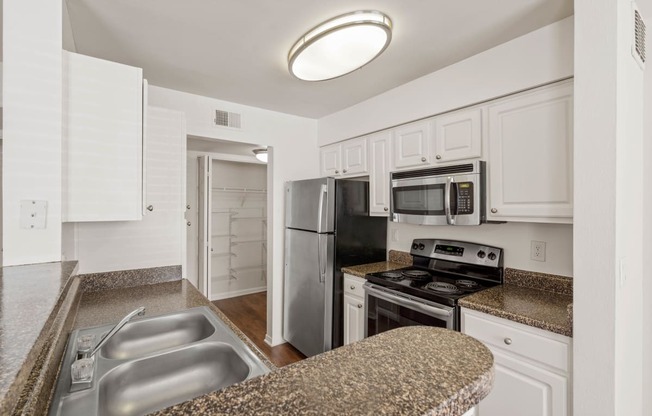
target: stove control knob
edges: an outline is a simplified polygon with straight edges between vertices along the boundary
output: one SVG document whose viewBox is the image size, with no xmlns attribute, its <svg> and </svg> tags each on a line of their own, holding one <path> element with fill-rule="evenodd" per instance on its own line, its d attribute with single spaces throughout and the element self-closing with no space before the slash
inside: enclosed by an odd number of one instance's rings
<svg viewBox="0 0 652 416">
<path fill-rule="evenodd" d="M 418 246 L 419 251 L 420 250 L 424 250 L 425 249 L 425 245 L 422 243 L 421 242 Z"/>
<path fill-rule="evenodd" d="M 484 251 L 480 250 L 477 254 L 478 257 L 482 259 L 483 258 L 485 258 L 486 254 Z"/>
<path fill-rule="evenodd" d="M 417 243 L 413 243 L 412 248 L 413 250 L 417 250 L 419 246 L 418 245 Z"/>
<path fill-rule="evenodd" d="M 490 260 L 495 260 L 497 256 L 496 255 L 494 252 L 492 252 L 488 254 L 489 261 Z"/>
</svg>

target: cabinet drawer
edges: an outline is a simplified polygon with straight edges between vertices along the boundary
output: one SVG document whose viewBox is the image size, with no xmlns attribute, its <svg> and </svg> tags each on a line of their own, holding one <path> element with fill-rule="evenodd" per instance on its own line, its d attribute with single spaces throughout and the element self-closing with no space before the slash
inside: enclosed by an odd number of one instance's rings
<svg viewBox="0 0 652 416">
<path fill-rule="evenodd" d="M 570 340 L 565 337 L 503 319 L 480 313 L 464 310 L 462 314 L 462 326 L 463 332 L 491 346 L 507 352 L 513 353 L 566 372 L 569 371 Z M 565 343 L 563 339 L 568 339 Z"/>
<path fill-rule="evenodd" d="M 364 299 L 364 294 L 363 285 L 366 280 L 353 275 L 345 274 L 344 277 L 344 293 L 359 297 Z"/>
</svg>

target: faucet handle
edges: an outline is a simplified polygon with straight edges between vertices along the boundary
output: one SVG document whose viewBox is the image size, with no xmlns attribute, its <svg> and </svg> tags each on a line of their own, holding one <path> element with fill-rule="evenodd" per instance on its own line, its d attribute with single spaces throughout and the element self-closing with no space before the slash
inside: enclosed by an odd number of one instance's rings
<svg viewBox="0 0 652 416">
<path fill-rule="evenodd" d="M 72 384 L 84 383 L 88 383 L 92 381 L 93 374 L 94 370 L 94 360 L 93 356 L 87 358 L 83 358 L 75 361 L 71 366 L 71 374 Z"/>
<path fill-rule="evenodd" d="M 95 345 L 96 339 L 97 338 L 95 334 L 87 334 L 77 338 L 77 353 L 81 355 L 89 353 Z"/>
</svg>

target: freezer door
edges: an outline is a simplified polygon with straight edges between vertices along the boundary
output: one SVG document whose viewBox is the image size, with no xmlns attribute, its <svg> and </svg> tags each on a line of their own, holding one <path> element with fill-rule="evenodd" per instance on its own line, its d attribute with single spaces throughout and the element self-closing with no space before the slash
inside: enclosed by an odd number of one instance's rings
<svg viewBox="0 0 652 416">
<path fill-rule="evenodd" d="M 320 178 L 309 180 L 294 181 L 286 183 L 286 227 L 290 228 L 324 233 L 333 232 L 334 228 L 335 188 L 335 182 L 333 178 Z"/>
<path fill-rule="evenodd" d="M 331 349 L 332 342 L 334 234 L 321 234 L 299 230 L 286 229 L 284 293 L 284 321 L 283 338 L 308 357 Z"/>
</svg>

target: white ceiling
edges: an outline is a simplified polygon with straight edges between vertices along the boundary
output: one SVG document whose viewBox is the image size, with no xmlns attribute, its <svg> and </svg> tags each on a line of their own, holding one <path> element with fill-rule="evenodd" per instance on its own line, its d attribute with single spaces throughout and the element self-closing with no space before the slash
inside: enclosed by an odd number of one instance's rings
<svg viewBox="0 0 652 416">
<path fill-rule="evenodd" d="M 325 116 L 531 31 L 573 14 L 573 0 L 401 0 L 331 0 L 327 1 L 283 0 L 240 1 L 236 0 L 66 0 L 76 52 L 143 68 L 150 84 L 217 98 L 232 102 L 314 118 Z M 376 9 L 388 14 L 394 23 L 393 40 L 385 53 L 362 69 L 335 80 L 312 83 L 295 79 L 287 72 L 287 52 L 295 41 L 311 27 L 334 16 L 359 9 Z"/>
</svg>

